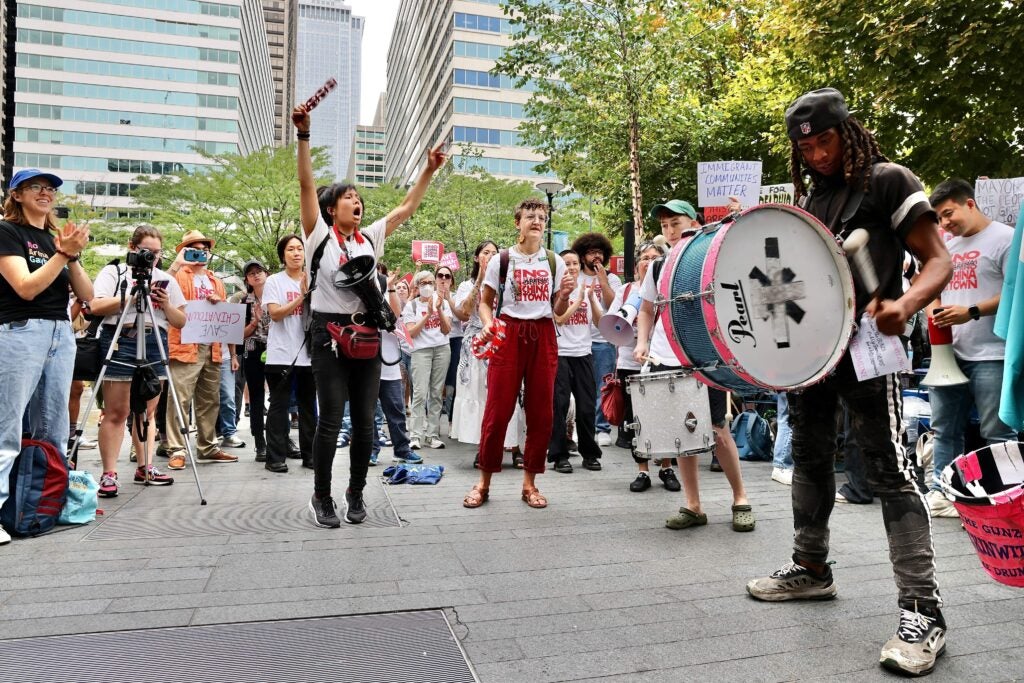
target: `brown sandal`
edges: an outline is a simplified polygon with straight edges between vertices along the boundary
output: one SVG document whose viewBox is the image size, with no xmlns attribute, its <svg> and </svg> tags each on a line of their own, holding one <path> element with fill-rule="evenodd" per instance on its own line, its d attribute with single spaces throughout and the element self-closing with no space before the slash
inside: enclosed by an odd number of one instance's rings
<svg viewBox="0 0 1024 683">
<path fill-rule="evenodd" d="M 477 508 L 483 505 L 487 500 L 489 496 L 489 489 L 481 488 L 479 484 L 476 484 L 472 489 L 464 498 L 463 503 L 464 507 L 469 508 Z"/>
<path fill-rule="evenodd" d="M 531 508 L 547 508 L 547 500 L 539 491 L 535 486 L 531 488 L 524 488 L 522 491 L 522 500 L 526 502 Z"/>
</svg>

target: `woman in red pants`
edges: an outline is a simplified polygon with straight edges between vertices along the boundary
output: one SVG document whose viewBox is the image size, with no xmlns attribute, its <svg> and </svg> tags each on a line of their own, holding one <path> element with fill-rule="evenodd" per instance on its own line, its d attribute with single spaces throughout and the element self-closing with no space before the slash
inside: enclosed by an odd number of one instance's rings
<svg viewBox="0 0 1024 683">
<path fill-rule="evenodd" d="M 477 508 L 487 501 L 492 474 L 500 471 L 505 431 L 511 418 L 521 385 L 525 387 L 524 400 L 527 427 L 522 498 L 530 507 L 543 508 L 548 503 L 535 486 L 535 475 L 544 472 L 553 414 L 553 389 L 557 367 L 557 348 L 553 314 L 564 314 L 576 284 L 574 276 L 567 275 L 563 259 L 542 246 L 547 217 L 547 204 L 537 199 L 526 199 L 516 208 L 514 216 L 519 236 L 515 246 L 489 260 L 484 278 L 479 311 L 482 326 L 481 339 L 488 341 L 494 338 L 496 317 L 505 323 L 505 339 L 488 366 L 488 392 L 481 430 L 480 457 L 480 480 L 464 498 L 464 507 Z"/>
</svg>

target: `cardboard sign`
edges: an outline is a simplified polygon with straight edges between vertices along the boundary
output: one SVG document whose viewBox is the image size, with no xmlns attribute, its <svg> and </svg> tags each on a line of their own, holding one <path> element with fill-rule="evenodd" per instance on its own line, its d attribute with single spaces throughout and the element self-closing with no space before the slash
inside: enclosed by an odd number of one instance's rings
<svg viewBox="0 0 1024 683">
<path fill-rule="evenodd" d="M 244 335 L 246 304 L 223 303 L 211 304 L 206 299 L 186 302 L 186 322 L 181 331 L 181 342 L 187 344 L 207 344 L 220 343 L 239 344 L 243 343 Z"/>
<path fill-rule="evenodd" d="M 743 206 L 747 207 L 757 205 L 760 196 L 762 167 L 762 161 L 717 161 L 715 162 L 697 162 L 698 182 L 698 206 L 703 207 L 714 207 L 728 205 L 730 195 L 738 198 Z"/>
<path fill-rule="evenodd" d="M 438 265 L 450 268 L 453 274 L 459 271 L 460 265 L 457 253 L 455 252 L 448 252 L 443 255 L 440 260 Z"/>
<path fill-rule="evenodd" d="M 704 217 L 705 224 L 721 221 L 729 212 L 727 206 L 715 206 L 711 207 L 705 207 L 702 209 Z"/>
<path fill-rule="evenodd" d="M 609 267 L 609 271 L 616 275 L 623 276 L 625 269 L 625 260 L 624 256 L 613 255 L 610 260 Z"/>
<path fill-rule="evenodd" d="M 979 210 L 992 220 L 1003 223 L 1012 227 L 1016 223 L 1024 196 L 1024 177 L 1008 179 L 977 179 L 975 187 L 975 197 Z"/>
<path fill-rule="evenodd" d="M 414 263 L 421 263 L 438 264 L 443 254 L 443 243 L 436 241 L 426 241 L 414 240 L 412 243 L 412 259 Z"/>
<path fill-rule="evenodd" d="M 761 186 L 760 191 L 759 204 L 784 204 L 791 205 L 795 204 L 794 199 L 795 189 L 793 183 L 783 183 L 772 185 L 765 185 Z"/>
<path fill-rule="evenodd" d="M 910 359 L 902 342 L 898 336 L 891 336 L 881 333 L 875 320 L 865 314 L 861 319 L 859 328 L 850 345 L 849 352 L 859 381 L 903 371 L 909 371 L 911 367 Z"/>
</svg>

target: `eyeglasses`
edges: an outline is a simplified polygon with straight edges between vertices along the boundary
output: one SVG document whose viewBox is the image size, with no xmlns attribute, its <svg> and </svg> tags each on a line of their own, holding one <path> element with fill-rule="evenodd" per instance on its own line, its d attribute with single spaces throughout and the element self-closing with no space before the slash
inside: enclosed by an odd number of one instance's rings
<svg viewBox="0 0 1024 683">
<path fill-rule="evenodd" d="M 422 280 L 417 283 L 417 285 L 421 287 L 425 285 L 432 285 L 434 284 L 434 280 Z"/>
<path fill-rule="evenodd" d="M 452 279 L 453 275 L 446 273 L 437 273 L 435 277 L 441 279 Z"/>
<path fill-rule="evenodd" d="M 35 183 L 24 186 L 25 189 L 31 190 L 37 194 L 41 194 L 46 193 L 46 194 L 55 195 L 57 191 L 55 187 Z"/>
</svg>

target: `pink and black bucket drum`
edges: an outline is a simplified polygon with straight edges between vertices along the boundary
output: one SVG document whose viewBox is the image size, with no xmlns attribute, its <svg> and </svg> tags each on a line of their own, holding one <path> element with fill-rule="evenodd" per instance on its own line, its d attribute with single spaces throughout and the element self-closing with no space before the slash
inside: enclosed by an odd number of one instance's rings
<svg viewBox="0 0 1024 683">
<path fill-rule="evenodd" d="M 660 294 L 666 303 L 661 313 L 663 327 L 680 362 L 710 386 L 743 394 L 765 391 L 795 391 L 821 381 L 835 368 L 845 352 L 853 330 L 855 306 L 853 278 L 845 254 L 833 236 L 816 218 L 794 206 L 768 204 L 749 209 L 732 218 L 706 227 L 689 241 L 678 243 L 667 258 L 658 282 Z"/>
</svg>

